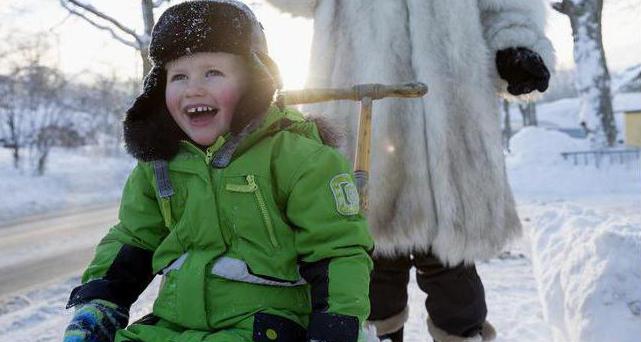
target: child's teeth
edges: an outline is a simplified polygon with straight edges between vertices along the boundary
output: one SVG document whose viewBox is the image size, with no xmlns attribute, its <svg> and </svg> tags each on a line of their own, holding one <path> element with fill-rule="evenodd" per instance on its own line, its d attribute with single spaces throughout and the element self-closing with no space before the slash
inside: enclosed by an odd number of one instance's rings
<svg viewBox="0 0 641 342">
<path fill-rule="evenodd" d="M 197 107 L 191 108 L 187 110 L 188 113 L 205 112 L 213 111 L 214 110 L 212 107 L 206 106 L 200 106 L 202 107 Z"/>
</svg>

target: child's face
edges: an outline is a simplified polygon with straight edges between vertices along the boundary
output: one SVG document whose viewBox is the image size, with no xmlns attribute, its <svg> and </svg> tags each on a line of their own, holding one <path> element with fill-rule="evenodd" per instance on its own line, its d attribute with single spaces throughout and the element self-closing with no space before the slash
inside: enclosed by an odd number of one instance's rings
<svg viewBox="0 0 641 342">
<path fill-rule="evenodd" d="M 165 94 L 167 107 L 171 115 L 180 128 L 196 143 L 202 146 L 211 145 L 217 137 L 229 131 L 232 118 L 237 104 L 247 86 L 248 80 L 247 71 L 240 56 L 221 52 L 205 52 L 181 57 L 167 64 L 167 81 Z"/>
</svg>

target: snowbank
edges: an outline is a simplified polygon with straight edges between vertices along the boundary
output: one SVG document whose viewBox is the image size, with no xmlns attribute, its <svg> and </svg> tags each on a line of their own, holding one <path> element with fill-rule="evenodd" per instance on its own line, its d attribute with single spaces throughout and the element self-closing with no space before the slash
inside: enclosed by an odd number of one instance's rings
<svg viewBox="0 0 641 342">
<path fill-rule="evenodd" d="M 511 151 L 506 157 L 506 161 L 510 182 L 517 198 L 538 199 L 570 199 L 591 197 L 596 198 L 619 194 L 630 194 L 632 189 L 638 189 L 637 194 L 641 194 L 641 162 L 637 160 L 630 160 L 622 165 L 617 162 L 610 164 L 608 157 L 598 168 L 592 162 L 588 165 L 575 165 L 571 159 L 564 160 L 560 153 L 574 151 L 589 150 L 590 146 L 588 141 L 584 139 L 574 139 L 564 133 L 539 127 L 526 127 L 518 132 L 510 141 Z"/>
<path fill-rule="evenodd" d="M 548 209 L 532 219 L 526 230 L 532 243 L 532 260 L 543 308 L 544 317 L 555 329 L 555 340 L 566 342 L 616 341 L 621 342 L 639 341 L 641 334 L 641 233 L 641 222 L 633 222 L 624 215 L 600 213 L 583 207 L 570 204 L 548 204 Z"/>
<path fill-rule="evenodd" d="M 641 179 L 640 162 L 637 160 L 628 164 L 604 163 L 598 168 L 594 165 L 574 165 L 572 161 L 562 159 L 561 152 L 590 149 L 587 140 L 574 139 L 557 131 L 534 127 L 521 129 L 511 140 L 512 152 L 506 158 L 510 181 L 518 201 L 526 235 L 531 243 L 531 258 L 545 320 L 554 328 L 555 341 L 566 342 L 615 341 L 620 342 L 639 341 L 641 334 L 641 232 Z M 593 204 L 599 211 L 591 209 Z"/>
<path fill-rule="evenodd" d="M 27 160 L 23 160 L 25 166 L 21 171 L 14 168 L 10 150 L 0 148 L 0 176 L 3 180 L 0 184 L 0 191 L 3 195 L 0 199 L 0 224 L 16 218 L 29 216 L 35 214 L 55 212 L 90 205 L 96 205 L 116 202 L 120 198 L 123 186 L 127 176 L 135 163 L 133 159 L 124 155 L 113 157 L 102 155 L 97 149 L 90 147 L 75 149 L 64 149 L 54 148 L 51 152 L 45 175 L 39 177 L 34 175 L 26 166 Z"/>
<path fill-rule="evenodd" d="M 537 116 L 540 126 L 547 127 L 576 128 L 580 128 L 579 123 L 579 118 L 578 109 L 580 105 L 580 100 L 577 98 L 568 98 L 552 102 L 539 104 L 537 106 Z M 520 115 L 513 115 L 513 119 L 520 120 Z"/>
</svg>

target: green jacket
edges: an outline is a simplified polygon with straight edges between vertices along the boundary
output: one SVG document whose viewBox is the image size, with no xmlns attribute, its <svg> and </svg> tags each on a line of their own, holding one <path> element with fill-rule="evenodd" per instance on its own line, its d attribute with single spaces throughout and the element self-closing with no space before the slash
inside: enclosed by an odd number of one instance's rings
<svg viewBox="0 0 641 342">
<path fill-rule="evenodd" d="M 129 305 L 152 278 L 141 273 L 164 274 L 165 278 L 153 310 L 155 315 L 187 329 L 216 330 L 231 326 L 258 312 L 266 312 L 286 317 L 307 328 L 309 317 L 321 313 L 356 317 L 361 325 L 369 314 L 368 286 L 372 263 L 368 253 L 374 247 L 365 219 L 359 212 L 351 168 L 345 158 L 336 150 L 322 143 L 317 127 L 296 111 L 271 108 L 263 123 L 252 133 L 243 139 L 226 169 L 215 169 L 210 164 L 212 157 L 224 142 L 223 136 L 205 152 L 188 142 L 182 142 L 178 154 L 168 163 L 169 177 L 174 193 L 166 200 L 159 196 L 153 162 L 140 162 L 131 173 L 124 189 L 118 222 L 100 242 L 94 259 L 83 275 L 83 285 L 72 293 L 72 305 L 109 293 L 105 298 Z M 246 265 L 250 278 L 258 281 L 239 280 L 224 274 L 225 263 L 217 264 L 222 258 Z M 136 249 L 141 256 L 128 259 L 145 260 L 151 266 L 137 265 L 135 275 L 128 267 L 123 247 Z M 120 295 L 118 281 L 139 290 Z M 222 266 L 223 272 L 214 272 Z"/>
</svg>

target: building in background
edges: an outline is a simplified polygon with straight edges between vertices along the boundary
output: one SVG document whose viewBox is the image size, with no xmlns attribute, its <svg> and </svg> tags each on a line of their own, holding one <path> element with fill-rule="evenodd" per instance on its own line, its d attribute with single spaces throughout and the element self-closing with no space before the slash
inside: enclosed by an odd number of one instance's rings
<svg viewBox="0 0 641 342">
<path fill-rule="evenodd" d="M 641 106 L 637 110 L 629 110 L 624 112 L 624 140 L 626 145 L 631 146 L 641 147 Z"/>
</svg>

